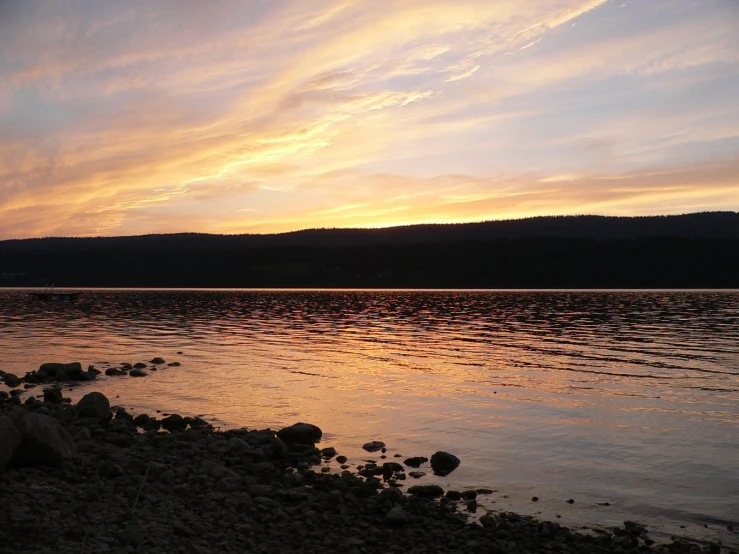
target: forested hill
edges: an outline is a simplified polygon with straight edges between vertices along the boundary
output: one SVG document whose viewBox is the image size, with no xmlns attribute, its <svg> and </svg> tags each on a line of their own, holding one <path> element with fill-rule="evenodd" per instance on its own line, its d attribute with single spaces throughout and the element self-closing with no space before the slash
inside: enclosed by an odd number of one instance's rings
<svg viewBox="0 0 739 554">
<path fill-rule="evenodd" d="M 173 287 L 437 287 L 514 288 L 583 287 L 739 287 L 739 276 L 734 266 L 739 258 L 739 212 L 709 212 L 672 216 L 624 217 L 586 216 L 547 217 L 478 223 L 417 225 L 382 229 L 317 229 L 270 235 L 211 235 L 194 233 L 97 238 L 52 238 L 0 241 L 0 286 L 39 286 L 50 283 L 60 286 Z"/>
</svg>

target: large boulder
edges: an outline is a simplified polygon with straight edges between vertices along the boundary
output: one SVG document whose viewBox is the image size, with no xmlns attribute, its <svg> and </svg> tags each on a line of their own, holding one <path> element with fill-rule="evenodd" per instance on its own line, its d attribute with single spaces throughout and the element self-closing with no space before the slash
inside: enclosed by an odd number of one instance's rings
<svg viewBox="0 0 739 554">
<path fill-rule="evenodd" d="M 82 366 L 80 362 L 64 363 L 55 363 L 45 363 L 40 365 L 38 372 L 46 375 L 55 376 L 60 372 L 75 380 L 82 371 Z"/>
<path fill-rule="evenodd" d="M 20 434 L 20 442 L 15 449 L 11 460 L 12 464 L 19 465 L 52 464 L 75 457 L 77 452 L 72 436 L 56 419 L 39 413 L 23 411 L 16 417 L 14 423 Z"/>
<path fill-rule="evenodd" d="M 76 407 L 77 414 L 81 417 L 89 417 L 98 419 L 102 421 L 106 421 L 110 420 L 112 416 L 111 411 L 111 406 L 109 401 L 105 395 L 99 392 L 92 392 L 85 395 L 78 403 Z"/>
<path fill-rule="evenodd" d="M 13 453 L 20 442 L 21 437 L 19 432 L 12 419 L 7 416 L 0 416 L 0 473 L 3 471 L 7 463 L 11 460 Z"/>
<path fill-rule="evenodd" d="M 432 468 L 437 475 L 446 475 L 455 469 L 460 465 L 460 459 L 449 453 L 442 451 L 438 451 L 432 455 L 430 462 Z"/>
<path fill-rule="evenodd" d="M 285 442 L 288 443 L 313 444 L 321 440 L 322 434 L 322 430 L 317 426 L 310 424 L 299 422 L 291 426 L 284 428 L 277 432 L 277 436 Z"/>
</svg>

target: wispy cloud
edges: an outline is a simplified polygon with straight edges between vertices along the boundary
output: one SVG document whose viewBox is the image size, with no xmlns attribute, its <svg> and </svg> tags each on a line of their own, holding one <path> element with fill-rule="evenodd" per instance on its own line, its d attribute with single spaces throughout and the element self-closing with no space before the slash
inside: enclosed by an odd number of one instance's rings
<svg viewBox="0 0 739 554">
<path fill-rule="evenodd" d="M 3 2 L 0 11 L 0 237 L 113 234 L 193 230 L 285 230 L 328 224 L 383 225 L 395 222 L 456 221 L 554 213 L 684 211 L 698 207 L 739 209 L 739 200 L 716 169 L 739 158 L 739 111 L 732 92 L 739 83 L 739 56 L 735 34 L 739 14 L 725 1 L 630 3 L 623 7 L 605 0 L 498 0 L 374 2 L 367 0 L 255 3 L 227 0 L 216 3 L 135 1 L 116 3 L 57 0 L 53 2 Z M 649 181 L 660 168 L 672 183 L 631 182 L 619 190 L 603 186 L 631 173 Z"/>
</svg>

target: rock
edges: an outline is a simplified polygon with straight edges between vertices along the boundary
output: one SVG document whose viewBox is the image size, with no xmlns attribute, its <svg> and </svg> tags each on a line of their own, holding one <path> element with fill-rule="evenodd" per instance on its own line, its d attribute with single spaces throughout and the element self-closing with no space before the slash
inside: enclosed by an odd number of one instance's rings
<svg viewBox="0 0 739 554">
<path fill-rule="evenodd" d="M 441 497 L 444 493 L 443 489 L 437 485 L 415 485 L 408 488 L 408 493 L 412 495 L 424 498 L 436 498 Z"/>
<path fill-rule="evenodd" d="M 121 370 L 117 368 L 113 367 L 110 367 L 105 370 L 105 375 L 110 376 L 116 376 L 123 375 L 126 373 Z"/>
<path fill-rule="evenodd" d="M 166 363 L 164 359 L 160 357 L 154 357 L 151 361 L 150 359 L 150 363 L 157 365 Z"/>
<path fill-rule="evenodd" d="M 140 414 L 133 418 L 133 424 L 139 427 L 143 427 L 150 423 L 153 419 L 152 417 L 147 414 Z"/>
<path fill-rule="evenodd" d="M 138 362 L 133 365 L 133 368 L 138 369 L 142 369 L 147 367 L 147 364 L 146 364 L 142 362 Z"/>
<path fill-rule="evenodd" d="M 462 496 L 460 492 L 455 490 L 450 490 L 448 491 L 447 491 L 445 496 L 451 500 L 456 501 L 460 500 Z"/>
<path fill-rule="evenodd" d="M 90 392 L 81 398 L 76 407 L 77 414 L 81 417 L 91 417 L 106 422 L 112 417 L 109 401 L 105 395 L 99 392 Z"/>
<path fill-rule="evenodd" d="M 14 374 L 10 373 L 4 373 L 3 380 L 6 386 L 12 388 L 20 386 L 22 384 L 22 380 Z"/>
<path fill-rule="evenodd" d="M 405 524 L 409 522 L 409 515 L 405 512 L 401 506 L 395 506 L 389 510 L 386 516 L 386 522 L 391 525 L 401 525 Z"/>
<path fill-rule="evenodd" d="M 455 456 L 446 452 L 438 451 L 433 454 L 430 461 L 432 468 L 437 475 L 445 475 L 457 468 L 460 464 L 460 460 Z"/>
<path fill-rule="evenodd" d="M 405 460 L 404 464 L 410 467 L 416 468 L 420 467 L 421 464 L 428 462 L 428 458 L 424 457 L 412 457 Z"/>
<path fill-rule="evenodd" d="M 135 521 L 131 521 L 121 533 L 120 538 L 121 542 L 125 545 L 129 545 L 137 546 L 144 541 L 144 531 L 140 524 Z"/>
<path fill-rule="evenodd" d="M 332 458 L 336 456 L 337 452 L 335 448 L 333 447 L 328 447 L 320 450 L 321 456 L 325 458 Z"/>
<path fill-rule="evenodd" d="M 183 417 L 177 414 L 173 414 L 161 420 L 162 426 L 165 429 L 169 431 L 183 431 L 186 429 L 187 425 Z"/>
<path fill-rule="evenodd" d="M 336 457 L 336 461 L 340 464 L 342 464 L 346 463 L 348 459 L 347 458 L 347 457 L 342 455 Z"/>
<path fill-rule="evenodd" d="M 380 450 L 386 446 L 384 442 L 380 441 L 372 441 L 364 444 L 362 447 L 365 450 L 369 452 L 375 452 Z"/>
<path fill-rule="evenodd" d="M 60 371 L 69 376 L 76 379 L 77 376 L 82 373 L 82 365 L 78 362 L 71 363 L 45 363 L 40 366 L 38 372 L 44 374 L 51 376 L 56 376 Z"/>
<path fill-rule="evenodd" d="M 412 471 L 407 474 L 415 479 L 416 479 L 420 478 L 426 475 L 426 473 L 422 471 Z"/>
<path fill-rule="evenodd" d="M 70 378 L 64 370 L 60 369 L 56 371 L 55 377 L 56 381 L 66 381 L 70 380 Z"/>
<path fill-rule="evenodd" d="M 466 500 L 471 501 L 471 500 L 475 500 L 477 496 L 477 492 L 474 490 L 466 490 L 461 493 L 461 497 Z"/>
<path fill-rule="evenodd" d="M 55 388 L 48 389 L 43 389 L 43 396 L 44 402 L 53 403 L 58 404 L 63 402 L 64 398 L 63 398 L 61 389 Z"/>
<path fill-rule="evenodd" d="M 382 464 L 383 474 L 391 474 L 396 473 L 404 471 L 404 467 L 400 464 L 395 462 L 386 462 Z"/>
<path fill-rule="evenodd" d="M 141 369 L 134 369 L 129 372 L 130 377 L 144 377 L 148 375 L 148 373 Z"/>
<path fill-rule="evenodd" d="M 291 426 L 284 428 L 277 432 L 277 436 L 286 443 L 313 444 L 321 440 L 322 434 L 322 430 L 317 426 L 310 424 L 299 422 Z"/>
<path fill-rule="evenodd" d="M 482 526 L 489 529 L 494 529 L 497 525 L 496 519 L 492 513 L 488 513 L 480 517 L 479 521 Z"/>
<path fill-rule="evenodd" d="M 42 414 L 30 412 L 23 412 L 14 422 L 20 434 L 20 443 L 14 451 L 11 463 L 15 465 L 51 464 L 73 458 L 77 453 L 74 441 L 68 431 L 54 418 Z"/>
<path fill-rule="evenodd" d="M 131 414 L 126 411 L 124 407 L 118 407 L 115 412 L 114 420 L 115 419 L 123 419 L 128 421 L 133 422 L 134 418 Z"/>
<path fill-rule="evenodd" d="M 174 362 L 168 363 L 167 366 L 172 367 L 180 367 L 181 365 L 181 363 L 176 361 Z"/>
<path fill-rule="evenodd" d="M 105 479 L 109 479 L 119 477 L 124 475 L 125 473 L 121 466 L 109 460 L 102 460 L 98 466 L 98 474 L 101 478 Z"/>
<path fill-rule="evenodd" d="M 392 503 L 402 503 L 404 499 L 403 493 L 398 488 L 390 487 L 382 490 L 379 496 L 381 501 L 388 501 Z"/>
<path fill-rule="evenodd" d="M 21 436 L 19 431 L 10 417 L 2 415 L 0 418 L 0 474 L 11 459 L 16 448 L 20 442 Z"/>
</svg>

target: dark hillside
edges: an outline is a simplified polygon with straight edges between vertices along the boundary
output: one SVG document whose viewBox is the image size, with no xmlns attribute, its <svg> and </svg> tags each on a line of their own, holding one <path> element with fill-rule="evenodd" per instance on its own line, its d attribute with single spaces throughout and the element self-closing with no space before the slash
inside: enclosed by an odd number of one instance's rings
<svg viewBox="0 0 739 554">
<path fill-rule="evenodd" d="M 0 242 L 0 284 L 7 286 L 42 286 L 50 282 L 58 286 L 160 287 L 381 287 L 498 288 L 660 288 L 739 287 L 739 273 L 734 267 L 739 255 L 739 213 L 722 212 L 660 217 L 618 218 L 595 216 L 557 217 L 455 225 L 425 225 L 372 230 L 323 229 L 273 235 L 226 235 L 184 234 L 102 238 L 50 238 Z"/>
</svg>

